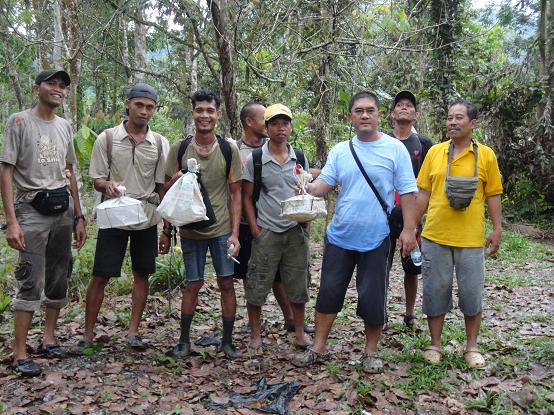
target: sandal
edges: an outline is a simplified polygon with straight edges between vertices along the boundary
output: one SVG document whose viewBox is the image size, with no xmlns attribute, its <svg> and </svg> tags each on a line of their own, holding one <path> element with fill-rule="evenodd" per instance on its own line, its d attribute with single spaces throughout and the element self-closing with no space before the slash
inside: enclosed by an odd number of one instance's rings
<svg viewBox="0 0 554 415">
<path fill-rule="evenodd" d="M 70 349 L 70 354 L 75 355 L 90 355 L 94 353 L 94 345 L 92 341 L 82 340 L 80 340 L 77 344 Z"/>
<path fill-rule="evenodd" d="M 141 336 L 135 333 L 127 336 L 126 341 L 127 346 L 132 349 L 138 351 L 145 351 L 148 347 L 146 343 L 142 340 Z"/>
<path fill-rule="evenodd" d="M 329 357 L 329 353 L 319 353 L 315 352 L 312 348 L 309 348 L 303 352 L 294 354 L 291 360 L 292 364 L 298 367 L 303 367 L 310 366 L 316 363 L 321 363 L 326 361 Z"/>
<path fill-rule="evenodd" d="M 8 367 L 12 370 L 17 374 L 21 376 L 28 377 L 32 377 L 40 375 L 42 371 L 41 367 L 37 364 L 30 358 L 25 359 L 19 359 Z"/>
<path fill-rule="evenodd" d="M 441 349 L 436 346 L 430 345 L 425 348 L 425 349 L 423 353 L 423 356 L 425 360 L 429 363 L 433 364 L 437 364 L 440 362 L 442 355 Z"/>
<path fill-rule="evenodd" d="M 463 352 L 464 358 L 469 368 L 474 369 L 483 369 L 486 365 L 485 359 L 477 347 L 468 348 Z"/>
<path fill-rule="evenodd" d="M 367 354 L 363 357 L 361 361 L 364 372 L 370 374 L 376 374 L 384 372 L 384 362 L 379 356 L 377 352 L 373 352 Z"/>
<path fill-rule="evenodd" d="M 41 343 L 38 348 L 37 351 L 38 354 L 42 354 L 46 355 L 51 358 L 63 358 L 67 357 L 67 351 L 61 346 L 57 344 L 49 344 L 49 345 Z"/>
<path fill-rule="evenodd" d="M 404 315 L 403 320 L 405 327 L 410 330 L 414 331 L 416 328 L 416 319 L 415 315 Z"/>
</svg>

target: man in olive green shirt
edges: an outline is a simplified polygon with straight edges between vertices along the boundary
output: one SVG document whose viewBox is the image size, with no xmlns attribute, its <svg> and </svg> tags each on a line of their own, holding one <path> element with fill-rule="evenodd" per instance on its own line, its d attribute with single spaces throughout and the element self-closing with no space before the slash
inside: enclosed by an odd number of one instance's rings
<svg viewBox="0 0 554 415">
<path fill-rule="evenodd" d="M 220 115 L 220 99 L 213 92 L 197 91 L 192 97 L 192 116 L 196 130 L 195 135 L 185 139 L 186 149 L 182 155 L 183 141 L 178 142 L 171 147 L 166 166 L 166 184 L 162 190 L 163 195 L 182 175 L 181 167 L 186 167 L 188 159 L 195 158 L 200 166 L 201 181 L 206 190 L 215 215 L 215 222 L 204 227 L 192 229 L 186 225 L 180 229 L 180 234 L 187 281 L 183 294 L 181 306 L 181 335 L 178 343 L 173 350 L 175 357 L 185 357 L 191 354 L 190 337 L 190 329 L 197 302 L 198 293 L 204 282 L 204 269 L 208 247 L 217 276 L 217 281 L 221 294 L 223 333 L 221 348 L 225 355 L 230 358 L 240 357 L 241 353 L 232 345 L 232 335 L 236 310 L 236 299 L 233 282 L 234 263 L 227 255 L 228 248 L 234 245 L 233 256 L 238 254 L 240 247 L 238 239 L 241 211 L 241 187 L 242 167 L 238 149 L 234 141 L 216 136 L 214 130 Z M 166 225 L 160 239 L 160 250 L 163 254 L 169 250 L 171 225 Z"/>
</svg>

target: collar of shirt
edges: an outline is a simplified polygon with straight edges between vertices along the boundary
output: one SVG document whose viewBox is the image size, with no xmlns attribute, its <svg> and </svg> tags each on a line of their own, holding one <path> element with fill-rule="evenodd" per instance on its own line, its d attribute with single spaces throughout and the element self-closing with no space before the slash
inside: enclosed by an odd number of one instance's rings
<svg viewBox="0 0 554 415">
<path fill-rule="evenodd" d="M 114 140 L 118 140 L 122 141 L 125 139 L 130 139 L 131 137 L 128 133 L 124 125 L 123 121 L 117 128 L 115 131 L 114 136 Z M 155 138 L 149 126 L 145 137 L 145 141 L 147 141 L 151 144 L 156 144 Z"/>
<path fill-rule="evenodd" d="M 273 158 L 269 151 L 268 144 L 269 146 L 269 139 L 262 147 L 262 164 L 265 164 L 273 160 Z M 293 147 L 288 143 L 287 144 L 289 151 L 289 156 L 288 160 L 292 160 L 296 161 L 296 154 L 294 151 Z"/>
</svg>

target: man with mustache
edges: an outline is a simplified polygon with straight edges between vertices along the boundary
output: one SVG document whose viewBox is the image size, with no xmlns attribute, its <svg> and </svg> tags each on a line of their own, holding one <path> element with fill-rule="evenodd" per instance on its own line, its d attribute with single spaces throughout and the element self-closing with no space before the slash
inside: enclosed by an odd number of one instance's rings
<svg viewBox="0 0 554 415">
<path fill-rule="evenodd" d="M 464 317 L 467 340 L 463 352 L 466 362 L 470 368 L 483 368 L 487 364 L 476 343 L 480 328 L 484 287 L 484 245 L 489 247 L 488 254 L 494 254 L 499 248 L 502 230 L 501 215 L 501 195 L 503 191 L 497 160 L 492 149 L 475 141 L 472 134 L 478 123 L 476 106 L 468 101 L 456 101 L 449 107 L 446 126 L 450 140 L 432 147 L 425 159 L 417 180 L 419 191 L 417 198 L 418 220 L 428 210 L 422 238 L 423 313 L 427 315 L 429 329 L 431 334 L 431 344 L 424 350 L 424 358 L 432 365 L 441 361 L 441 337 L 445 316 L 453 307 L 452 295 L 453 273 L 455 268 L 458 285 L 458 305 Z M 485 201 L 493 227 L 492 232 L 485 238 Z"/>
</svg>

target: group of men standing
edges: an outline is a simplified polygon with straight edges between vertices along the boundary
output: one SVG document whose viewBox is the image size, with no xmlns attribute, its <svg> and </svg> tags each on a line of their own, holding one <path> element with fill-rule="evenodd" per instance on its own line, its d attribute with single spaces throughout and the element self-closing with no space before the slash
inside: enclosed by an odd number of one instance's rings
<svg viewBox="0 0 554 415">
<path fill-rule="evenodd" d="M 147 126 L 157 106 L 157 92 L 148 84 L 135 84 L 125 99 L 127 117 L 121 124 L 100 134 L 94 145 L 89 173 L 102 199 L 121 196 L 118 185 L 125 185 L 126 195 L 141 200 L 148 220 L 140 225 L 99 230 L 91 281 L 87 290 L 84 334 L 70 352 L 80 354 L 93 345 L 94 328 L 109 279 L 119 276 L 129 240 L 133 277 L 131 318 L 126 340 L 129 347 L 143 351 L 147 346 L 138 332 L 148 293 L 148 276 L 155 272 L 155 255 L 169 252 L 175 228 L 165 221 L 158 241 L 156 206 L 175 182 L 185 173 L 188 159 L 194 158 L 200 163 L 200 178 L 216 220 L 178 229 L 187 279 L 181 302 L 181 334 L 171 353 L 178 358 L 192 354 L 190 332 L 199 292 L 203 284 L 207 250 L 211 254 L 221 298 L 223 332 L 220 349 L 229 359 L 242 356 L 232 342 L 236 305 L 233 277 L 243 279 L 249 321 L 250 349 L 262 348 L 261 311 L 272 288 L 279 304 L 287 331 L 294 331 L 294 344 L 300 351 L 291 358 L 296 366 L 306 366 L 327 359 L 326 343 L 336 315 L 342 308 L 350 280 L 356 268 L 357 313 L 365 323 L 366 345 L 362 361 L 365 372 L 378 373 L 385 369 L 377 344 L 387 317 L 387 298 L 390 264 L 397 244 L 403 259 L 422 241 L 423 311 L 428 317 L 432 343 L 424 350 L 424 358 L 432 364 L 441 361 L 440 339 L 445 315 L 452 308 L 453 268 L 458 280 L 460 307 L 465 316 L 467 339 L 464 354 L 469 367 L 484 367 L 485 361 L 477 347 L 484 283 L 484 201 L 488 206 L 494 230 L 486 240 L 492 254 L 498 249 L 502 229 L 500 201 L 502 186 L 493 150 L 472 140 L 472 130 L 477 126 L 477 111 L 470 102 L 460 101 L 450 106 L 447 125 L 450 141 L 431 147 L 430 140 L 412 131 L 418 114 L 416 97 L 407 90 L 395 95 L 391 116 L 395 133 L 391 136 L 379 131 L 379 98 L 368 90 L 355 94 L 349 102 L 349 122 L 356 134 L 351 140 L 333 146 L 321 174 L 305 188 L 312 195 L 323 196 L 340 187 L 334 215 L 327 231 L 315 317 L 314 344 L 307 334 L 314 330 L 305 324 L 305 304 L 309 301 L 308 226 L 280 217 L 280 203 L 298 191 L 294 173 L 311 170 L 304 154 L 287 143 L 292 131 L 293 112 L 282 103 L 266 107 L 254 102 L 243 106 L 240 117 L 246 136 L 237 142 L 214 134 L 221 113 L 219 96 L 199 90 L 191 98 L 195 133 L 171 145 Z M 32 317 L 42 302 L 46 308 L 46 320 L 40 353 L 63 358 L 67 351 L 56 342 L 54 331 L 60 308 L 65 304 L 71 257 L 71 232 L 75 232 L 75 247 L 80 250 L 87 237 L 74 172 L 76 161 L 69 123 L 55 115 L 71 79 L 61 69 L 40 72 L 33 88 L 39 100 L 35 108 L 12 115 L 7 122 L 2 153 L 1 193 L 8 226 L 6 236 L 9 245 L 21 252 L 15 274 L 17 281 L 13 370 L 25 376 L 39 375 L 42 369 L 27 355 L 26 340 Z M 406 325 L 413 328 L 419 268 L 405 265 Z M 472 177 L 475 187 L 468 206 L 461 208 L 450 200 L 459 177 Z M 400 206 L 404 225 L 397 241 L 389 237 L 389 213 L 395 203 Z M 421 218 L 427 210 L 427 221 L 422 233 Z M 386 202 L 383 210 L 379 198 Z"/>
</svg>

